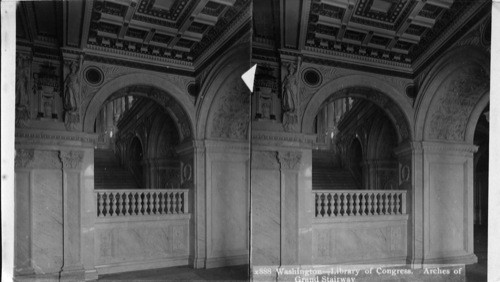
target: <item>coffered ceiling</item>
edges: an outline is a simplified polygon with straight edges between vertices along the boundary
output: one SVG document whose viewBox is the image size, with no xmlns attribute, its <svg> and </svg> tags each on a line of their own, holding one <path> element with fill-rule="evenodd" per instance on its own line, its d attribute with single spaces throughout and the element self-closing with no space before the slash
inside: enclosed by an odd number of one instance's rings
<svg viewBox="0 0 500 282">
<path fill-rule="evenodd" d="M 250 0 L 95 0 L 91 1 L 36 1 L 22 2 L 18 9 L 18 39 L 39 45 L 44 42 L 69 48 L 77 48 L 133 57 L 166 60 L 183 65 L 191 65 L 201 58 L 207 56 L 206 52 L 214 52 L 214 45 L 222 44 L 229 37 L 228 33 L 235 31 L 250 20 Z"/>
<path fill-rule="evenodd" d="M 361 62 L 381 66 L 391 66 L 410 69 L 434 43 L 440 40 L 447 28 L 456 25 L 458 29 L 473 12 L 488 4 L 486 0 L 473 1 L 441 0 L 299 0 L 295 1 L 277 0 L 254 0 L 254 46 L 265 48 L 272 46 L 279 49 L 304 54 L 357 60 Z M 269 14 L 265 16 L 256 15 L 261 12 Z"/>
</svg>

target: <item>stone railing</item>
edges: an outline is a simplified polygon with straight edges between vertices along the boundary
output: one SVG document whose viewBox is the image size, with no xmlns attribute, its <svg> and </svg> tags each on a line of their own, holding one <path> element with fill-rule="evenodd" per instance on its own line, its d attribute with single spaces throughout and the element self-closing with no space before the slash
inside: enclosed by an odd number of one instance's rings
<svg viewBox="0 0 500 282">
<path fill-rule="evenodd" d="M 315 202 L 315 218 L 322 218 L 355 217 L 368 216 L 393 215 L 406 215 L 406 190 L 313 190 Z"/>
<path fill-rule="evenodd" d="M 122 190 L 101 190 L 95 191 L 95 198 L 98 218 L 107 217 L 142 216 L 154 215 L 157 216 L 161 215 L 184 214 L 188 213 L 188 189 L 170 189 L 166 190 L 150 189 L 124 189 Z"/>
</svg>

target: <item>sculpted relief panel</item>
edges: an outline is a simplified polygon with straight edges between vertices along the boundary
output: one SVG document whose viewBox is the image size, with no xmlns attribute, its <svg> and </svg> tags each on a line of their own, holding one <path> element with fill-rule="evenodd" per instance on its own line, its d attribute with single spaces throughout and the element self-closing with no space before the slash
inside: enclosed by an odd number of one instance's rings
<svg viewBox="0 0 500 282">
<path fill-rule="evenodd" d="M 241 79 L 237 78 L 225 84 L 225 86 L 214 103 L 215 107 L 212 120 L 213 120 L 210 137 L 233 139 L 246 139 L 247 137 L 249 114 L 249 106 L 250 96 L 246 87 L 243 83 Z"/>
<path fill-rule="evenodd" d="M 488 75 L 485 70 L 477 66 L 473 67 L 463 68 L 459 70 L 450 78 L 445 81 L 437 91 L 438 95 L 434 100 L 434 106 L 429 112 L 430 120 L 428 123 L 428 137 L 432 139 L 457 140 L 464 140 L 467 123 L 471 112 L 481 97 L 488 88 L 489 84 Z"/>
</svg>

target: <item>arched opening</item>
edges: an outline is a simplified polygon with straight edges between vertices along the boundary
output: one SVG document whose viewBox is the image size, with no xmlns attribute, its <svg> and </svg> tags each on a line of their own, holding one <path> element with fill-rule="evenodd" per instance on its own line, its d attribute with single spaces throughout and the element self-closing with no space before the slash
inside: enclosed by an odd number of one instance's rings
<svg viewBox="0 0 500 282">
<path fill-rule="evenodd" d="M 132 139 L 129 150 L 130 152 L 128 160 L 124 161 L 128 163 L 131 172 L 134 176 L 137 183 L 140 187 L 144 187 L 145 182 L 144 179 L 142 164 L 143 159 L 143 155 L 142 144 L 137 136 Z"/>
<path fill-rule="evenodd" d="M 474 234 L 474 253 L 478 259 L 478 264 L 467 268 L 468 273 L 476 275 L 484 275 L 484 270 L 480 268 L 487 268 L 488 224 L 488 200 L 489 154 L 489 104 L 481 113 L 474 131 L 474 145 L 479 147 L 474 156 L 474 168 L 473 172 L 474 178 Z"/>
<path fill-rule="evenodd" d="M 361 143 L 358 138 L 354 138 L 351 143 L 349 149 L 349 167 L 348 165 L 349 170 L 353 176 L 355 181 L 358 185 L 358 187 L 363 187 L 363 172 L 362 168 L 363 156 L 363 152 L 362 148 Z"/>
<path fill-rule="evenodd" d="M 96 267 L 103 269 L 104 274 L 119 271 L 123 265 L 136 265 L 149 264 L 151 268 L 161 266 L 189 265 L 189 257 L 193 252 L 195 237 L 190 235 L 196 222 L 191 217 L 194 199 L 193 163 L 194 153 L 191 122 L 183 108 L 171 95 L 155 87 L 144 85 L 133 85 L 122 88 L 107 96 L 96 114 L 93 129 L 98 136 L 98 143 L 94 151 L 94 183 L 97 211 L 97 217 L 105 220 L 96 222 L 95 226 L 98 238 L 95 248 L 100 250 L 116 249 L 119 243 L 124 250 L 109 254 L 104 251 L 99 252 L 96 261 Z M 116 227 L 120 220 L 128 222 L 126 226 Z M 149 261 L 142 260 L 146 254 Z M 118 262 L 115 266 L 109 262 Z"/>
<path fill-rule="evenodd" d="M 319 111 L 314 122 L 317 138 L 312 160 L 313 168 L 313 190 L 332 189 L 393 190 L 398 188 L 397 169 L 398 160 L 393 150 L 399 145 L 397 132 L 393 123 L 385 111 L 374 103 L 364 98 L 345 97 L 337 99 L 328 99 Z"/>
</svg>

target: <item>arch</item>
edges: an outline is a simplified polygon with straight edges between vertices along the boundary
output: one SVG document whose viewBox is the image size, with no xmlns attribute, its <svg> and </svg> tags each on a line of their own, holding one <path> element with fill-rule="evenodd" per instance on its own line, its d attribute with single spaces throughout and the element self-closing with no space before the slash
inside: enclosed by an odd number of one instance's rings
<svg viewBox="0 0 500 282">
<path fill-rule="evenodd" d="M 413 110 L 411 106 L 402 94 L 398 93 L 396 89 L 390 85 L 374 77 L 366 75 L 349 75 L 333 80 L 326 84 L 317 91 L 306 106 L 302 119 L 302 132 L 312 134 L 313 130 L 314 120 L 321 106 L 328 100 L 349 97 L 356 97 L 368 100 L 379 106 L 384 111 L 395 126 L 398 136 L 399 143 L 407 139 L 411 140 L 413 132 L 410 121 L 413 115 Z"/>
<path fill-rule="evenodd" d="M 230 49 L 227 53 L 225 53 L 215 66 L 211 68 L 200 90 L 200 99 L 197 105 L 197 111 L 196 115 L 197 119 L 197 123 L 196 134 L 197 138 L 208 138 L 208 121 L 209 115 L 212 110 L 213 103 L 217 95 L 226 82 L 235 78 L 240 78 L 242 74 L 251 67 L 245 62 L 249 62 L 250 60 L 249 56 L 250 52 L 248 43 L 243 42 Z"/>
<path fill-rule="evenodd" d="M 481 98 L 471 113 L 471 114 L 466 127 L 465 137 L 465 141 L 468 143 L 473 143 L 476 126 L 480 117 L 482 113 L 489 103 L 490 101 L 489 92 L 484 95 Z"/>
<path fill-rule="evenodd" d="M 473 109 L 467 109 L 471 106 L 464 106 L 458 105 L 454 108 L 450 108 L 450 100 L 459 103 L 459 99 L 465 100 L 470 100 L 470 93 L 474 93 L 475 104 L 474 108 L 480 103 L 485 104 L 484 99 L 488 99 L 488 87 L 481 87 L 490 84 L 479 85 L 489 79 L 489 56 L 483 51 L 476 47 L 470 46 L 460 46 L 449 51 L 439 60 L 433 66 L 423 81 L 417 96 L 415 115 L 415 140 L 419 141 L 430 139 L 454 139 L 457 141 L 465 141 L 469 142 L 473 137 L 473 128 L 471 133 L 469 122 L 471 122 Z M 452 121 L 456 120 L 450 113 L 459 113 L 460 124 L 455 124 L 454 128 L 460 131 L 456 136 L 447 137 L 446 134 L 438 134 L 434 133 L 437 129 L 431 129 L 430 123 L 440 115 Z M 449 128 L 453 127 L 453 124 L 445 124 Z M 446 94 L 451 98 L 446 100 Z M 455 98 L 450 95 L 460 95 Z M 479 118 L 480 112 L 476 114 Z"/>
<path fill-rule="evenodd" d="M 194 138 L 194 106 L 188 97 L 188 93 L 184 93 L 178 87 L 167 79 L 156 75 L 141 73 L 122 75 L 108 82 L 98 90 L 90 102 L 85 111 L 83 127 L 84 132 L 93 132 L 93 125 L 101 107 L 107 99 L 114 95 L 135 95 L 147 97 L 156 101 L 170 113 L 180 127 L 180 131 L 185 137 L 189 136 Z"/>
</svg>

